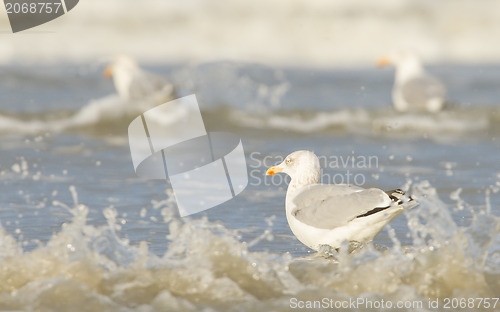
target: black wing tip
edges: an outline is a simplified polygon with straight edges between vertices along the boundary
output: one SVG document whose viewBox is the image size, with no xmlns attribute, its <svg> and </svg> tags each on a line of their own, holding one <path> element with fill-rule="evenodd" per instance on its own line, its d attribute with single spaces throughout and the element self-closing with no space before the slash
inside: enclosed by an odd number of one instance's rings
<svg viewBox="0 0 500 312">
<path fill-rule="evenodd" d="M 406 193 L 406 192 L 400 189 L 396 189 L 394 190 L 386 191 L 385 193 L 387 194 L 392 201 L 398 205 L 402 204 L 404 203 L 402 198 Z M 409 196 L 407 202 L 412 201 L 415 199 L 411 196 Z"/>
<path fill-rule="evenodd" d="M 385 192 L 396 206 L 404 203 L 403 198 L 405 194 L 404 190 L 398 189 L 394 189 L 396 190 L 387 191 Z M 391 207 L 393 205 L 390 205 L 386 207 L 377 207 L 363 214 L 356 216 L 356 218 L 360 218 L 369 216 L 379 212 L 387 209 Z M 415 199 L 411 196 L 410 195 L 408 202 L 410 202 L 414 200 Z"/>
</svg>

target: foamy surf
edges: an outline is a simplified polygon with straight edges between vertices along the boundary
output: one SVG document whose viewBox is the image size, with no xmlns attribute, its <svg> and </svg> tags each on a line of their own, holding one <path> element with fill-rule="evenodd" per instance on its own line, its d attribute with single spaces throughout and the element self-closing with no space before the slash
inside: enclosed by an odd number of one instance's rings
<svg viewBox="0 0 500 312">
<path fill-rule="evenodd" d="M 99 99 L 89 101 L 89 103 L 77 111 L 72 113 L 67 113 L 62 116 L 57 112 L 45 112 L 41 114 L 29 116 L 18 116 L 0 115 L 0 134 L 37 134 L 46 132 L 57 133 L 66 131 L 83 130 L 90 128 L 99 127 L 103 129 L 109 129 L 109 127 L 120 123 L 125 124 L 138 115 L 151 108 L 166 102 L 171 99 L 170 95 L 160 91 L 140 100 L 126 100 L 120 97 L 115 93 Z M 159 117 L 159 120 L 167 119 L 172 117 L 166 116 Z"/>
<path fill-rule="evenodd" d="M 384 109 L 374 110 L 360 108 L 313 112 L 307 111 L 278 111 L 272 114 L 261 114 L 223 107 L 201 111 L 209 126 L 213 125 L 219 128 L 242 133 L 249 129 L 261 130 L 267 133 L 319 134 L 352 133 L 384 138 L 395 136 L 411 138 L 427 137 L 438 140 L 455 140 L 459 138 L 498 132 L 496 112 L 485 109 L 470 111 L 446 111 L 435 114 L 401 114 Z M 93 101 L 78 111 L 67 116 L 36 116 L 26 120 L 11 116 L 0 116 L 0 135 L 39 135 L 75 132 L 90 132 L 95 135 L 113 135 L 124 138 L 126 134 L 126 126 L 134 118 L 159 102 L 147 102 L 137 103 L 125 102 L 114 94 L 104 98 Z M 181 109 L 168 115 L 154 116 L 154 121 L 160 125 L 173 124 L 178 117 L 185 113 Z M 122 138 L 120 145 L 127 142 Z"/>
<path fill-rule="evenodd" d="M 360 109 L 343 109 L 315 112 L 307 111 L 277 112 L 273 114 L 256 114 L 245 112 L 233 111 L 228 118 L 236 124 L 245 127 L 281 131 L 289 131 L 297 133 L 351 132 L 362 134 L 372 134 L 377 136 L 396 135 L 422 136 L 423 134 L 430 136 L 475 134 L 490 130 L 495 131 L 495 111 L 487 109 L 471 110 L 453 110 L 445 111 L 435 114 L 423 114 L 413 113 L 403 114 L 385 109 Z"/>
<path fill-rule="evenodd" d="M 168 249 L 162 254 L 152 254 L 146 241 L 135 245 L 122 237 L 121 226 L 114 208 L 109 206 L 102 212 L 108 224 L 100 226 L 90 225 L 88 217 L 89 207 L 78 202 L 76 191 L 72 186 L 74 204 L 70 208 L 59 202 L 52 203 L 71 213 L 72 217 L 47 241 L 30 251 L 23 251 L 22 244 L 0 227 L 0 310 L 81 311 L 214 311 L 228 310 L 249 311 L 289 311 L 294 304 L 321 301 L 328 297 L 334 305 L 362 298 L 366 304 L 383 301 L 392 303 L 403 302 L 409 305 L 402 311 L 429 310 L 429 301 L 441 298 L 440 310 L 444 310 L 442 298 L 482 298 L 499 296 L 500 290 L 500 218 L 492 214 L 489 196 L 496 196 L 498 190 L 495 186 L 484 190 L 485 199 L 482 205 L 476 206 L 464 203 L 458 190 L 452 194 L 454 204 L 445 204 L 430 184 L 424 181 L 413 185 L 410 192 L 420 201 L 420 206 L 406 212 L 409 244 L 402 243 L 396 236 L 393 229 L 388 230 L 393 244 L 380 249 L 371 244 L 351 254 L 340 251 L 335 262 L 313 255 L 306 258 L 296 258 L 287 253 L 258 250 L 258 241 L 251 252 L 237 230 L 230 230 L 218 222 L 212 222 L 203 217 L 199 219 L 176 219 L 171 212 L 175 207 L 172 198 L 155 203 L 164 215 L 166 234 L 164 243 Z M 453 220 L 466 206 L 472 215 L 469 225 L 460 226 Z"/>
</svg>

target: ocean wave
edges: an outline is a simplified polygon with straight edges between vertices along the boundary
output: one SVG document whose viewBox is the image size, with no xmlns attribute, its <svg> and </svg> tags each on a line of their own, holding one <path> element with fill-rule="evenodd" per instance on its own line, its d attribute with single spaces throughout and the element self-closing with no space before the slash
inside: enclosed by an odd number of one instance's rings
<svg viewBox="0 0 500 312">
<path fill-rule="evenodd" d="M 302 133 L 343 132 L 347 131 L 360 134 L 372 134 L 377 136 L 392 135 L 399 135 L 408 136 L 423 135 L 431 137 L 446 135 L 478 134 L 496 131 L 495 127 L 497 115 L 496 109 L 482 108 L 480 109 L 467 109 L 443 111 L 437 114 L 421 114 L 413 113 L 403 114 L 385 109 L 370 110 L 366 109 L 342 109 L 330 111 L 302 112 L 280 112 L 269 114 L 255 114 L 238 111 L 233 111 L 228 119 L 239 125 L 250 128 L 263 129 Z"/>
<path fill-rule="evenodd" d="M 138 115 L 151 108 L 161 104 L 171 98 L 162 92 L 152 94 L 148 97 L 137 101 L 124 99 L 115 94 L 91 101 L 76 112 L 64 112 L 66 113 L 45 111 L 37 114 L 25 115 L 0 114 L 0 134 L 8 135 L 13 134 L 31 134 L 56 133 L 76 131 L 87 131 L 104 134 L 117 131 L 123 133 L 123 129 L 127 129 L 129 122 Z M 171 116 L 159 116 L 158 121 L 168 121 Z"/>
<path fill-rule="evenodd" d="M 248 243 L 241 240 L 238 230 L 230 230 L 220 224 L 206 219 L 175 219 L 172 197 L 159 203 L 168 234 L 164 243 L 169 247 L 163 255 L 151 254 L 145 241 L 135 246 L 122 237 L 116 211 L 112 206 L 102 211 L 108 223 L 102 226 L 88 225 L 88 207 L 79 203 L 75 188 L 70 188 L 75 203 L 70 207 L 58 202 L 53 203 L 66 209 L 72 216 L 71 221 L 65 223 L 60 231 L 31 251 L 23 251 L 22 244 L 0 227 L 0 310 L 66 310 L 83 309 L 87 311 L 197 311 L 201 309 L 250 311 L 261 310 L 288 311 L 295 300 L 306 302 L 331 298 L 338 301 L 364 298 L 373 301 L 408 301 L 426 304 L 431 299 L 448 297 L 463 298 L 493 297 L 499 293 L 500 218 L 492 213 L 489 198 L 496 187 L 486 188 L 484 205 L 474 207 L 462 201 L 459 189 L 451 194 L 452 204 L 446 204 L 437 196 L 436 189 L 426 181 L 413 184 L 411 192 L 421 205 L 405 212 L 411 244 L 405 245 L 399 241 L 391 227 L 387 230 L 394 245 L 381 248 L 370 244 L 349 255 L 342 251 L 331 260 L 317 254 L 300 258 L 271 251 L 249 251 Z M 472 216 L 467 226 L 457 226 L 453 217 L 465 208 Z"/>
<path fill-rule="evenodd" d="M 270 111 L 261 112 L 220 104 L 201 110 L 207 125 L 228 130 L 243 131 L 250 129 L 301 134 L 348 132 L 378 136 L 419 136 L 423 135 L 427 137 L 473 135 L 492 133 L 500 131 L 498 124 L 500 117 L 495 107 L 457 108 L 446 110 L 436 114 L 416 113 L 402 114 L 386 108 L 365 108 L 321 110 L 288 110 L 276 108 Z M 0 135 L 19 134 L 34 135 L 48 133 L 58 133 L 80 131 L 106 135 L 112 133 L 118 135 L 126 135 L 126 130 L 131 120 L 145 111 L 164 102 L 165 94 L 154 94 L 148 98 L 137 101 L 126 101 L 116 95 L 110 95 L 101 99 L 93 100 L 76 112 L 45 112 L 34 115 L 24 115 L 0 114 Z M 174 121 L 177 115 L 184 113 L 179 111 L 175 114 L 154 117 L 156 122 L 166 125 Z"/>
</svg>

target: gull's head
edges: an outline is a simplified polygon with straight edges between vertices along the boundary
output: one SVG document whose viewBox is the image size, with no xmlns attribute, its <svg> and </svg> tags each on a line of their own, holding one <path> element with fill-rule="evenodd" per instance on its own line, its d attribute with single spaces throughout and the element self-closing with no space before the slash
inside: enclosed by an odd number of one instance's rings
<svg viewBox="0 0 500 312">
<path fill-rule="evenodd" d="M 122 98 L 126 99 L 130 99 L 130 88 L 133 82 L 137 77 L 141 75 L 141 70 L 135 60 L 130 57 L 126 55 L 117 55 L 114 59 L 109 66 L 105 69 L 104 74 L 105 77 L 112 78 L 116 89 L 118 93 Z"/>
<path fill-rule="evenodd" d="M 297 151 L 290 154 L 285 158 L 283 162 L 278 165 L 269 168 L 266 173 L 268 175 L 273 175 L 280 172 L 288 174 L 292 179 L 291 185 L 296 187 L 309 184 L 318 183 L 320 175 L 320 166 L 318 158 L 313 152 L 302 150 L 301 151 Z"/>
<path fill-rule="evenodd" d="M 422 65 L 420 59 L 416 53 L 411 50 L 399 50 L 392 53 L 385 57 L 380 58 L 377 63 L 379 67 L 383 67 L 388 65 L 392 65 L 396 67 L 396 83 L 402 84 L 416 76 L 421 75 L 423 71 Z"/>
<path fill-rule="evenodd" d="M 106 68 L 103 73 L 105 77 L 109 78 L 114 77 L 117 75 L 121 75 L 124 72 L 133 72 L 140 68 L 134 59 L 126 55 L 117 55 L 113 60 Z"/>
</svg>

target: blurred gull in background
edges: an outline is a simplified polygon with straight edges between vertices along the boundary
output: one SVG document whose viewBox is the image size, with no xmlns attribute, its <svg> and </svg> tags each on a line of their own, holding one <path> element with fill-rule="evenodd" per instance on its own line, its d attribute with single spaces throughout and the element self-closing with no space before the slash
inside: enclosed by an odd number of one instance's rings
<svg viewBox="0 0 500 312">
<path fill-rule="evenodd" d="M 90 102 L 82 108 L 69 119 L 63 119 L 53 123 L 50 127 L 55 130 L 60 131 L 64 129 L 92 125 L 112 120 L 117 121 L 128 119 L 144 112 L 150 109 L 173 99 L 176 95 L 174 85 L 165 78 L 141 69 L 134 59 L 126 55 L 118 55 L 104 71 L 104 77 L 113 78 L 114 85 L 118 94 L 113 94 Z M 174 117 L 167 114 L 156 114 L 153 119 L 158 122 L 163 123 L 169 123 Z"/>
<path fill-rule="evenodd" d="M 146 71 L 140 68 L 136 61 L 130 57 L 125 55 L 119 55 L 114 58 L 112 63 L 105 69 L 104 74 L 108 79 L 112 77 L 116 89 L 121 98 L 125 100 L 140 100 L 149 97 L 153 94 L 159 93 L 163 94 L 167 98 L 171 98 L 175 96 L 174 85 L 163 77 Z"/>
<path fill-rule="evenodd" d="M 395 109 L 400 112 L 420 112 L 425 111 L 433 113 L 441 111 L 444 107 L 446 103 L 446 90 L 444 86 L 438 79 L 426 72 L 422 65 L 420 60 L 416 54 L 406 50 L 392 53 L 387 57 L 381 58 L 378 62 L 378 66 L 385 66 L 391 64 L 396 67 L 395 79 L 392 94 L 393 104 Z"/>
</svg>

